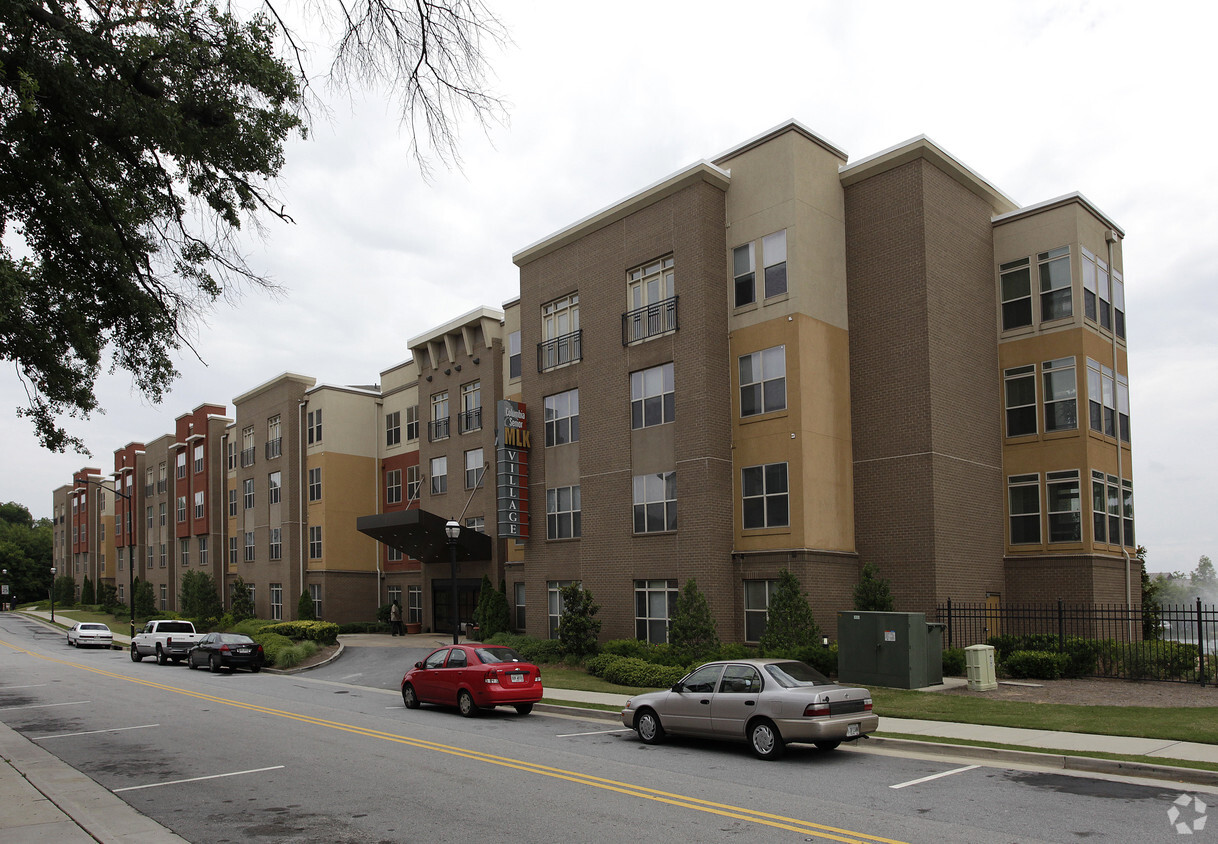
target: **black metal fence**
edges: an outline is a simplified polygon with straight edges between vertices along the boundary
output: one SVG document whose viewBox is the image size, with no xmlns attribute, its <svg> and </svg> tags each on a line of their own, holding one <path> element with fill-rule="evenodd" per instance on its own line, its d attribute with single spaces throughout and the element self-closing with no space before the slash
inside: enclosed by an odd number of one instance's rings
<svg viewBox="0 0 1218 844">
<path fill-rule="evenodd" d="M 937 621 L 945 625 L 944 648 L 962 648 L 979 644 L 993 644 L 1000 662 L 1016 651 L 1051 651 L 1060 654 L 1066 675 L 1205 683 L 1214 682 L 1218 665 L 1218 605 L 1203 605 L 1199 597 L 1193 605 L 1150 606 L 1049 604 L 1025 605 L 947 602 L 937 608 Z"/>
</svg>

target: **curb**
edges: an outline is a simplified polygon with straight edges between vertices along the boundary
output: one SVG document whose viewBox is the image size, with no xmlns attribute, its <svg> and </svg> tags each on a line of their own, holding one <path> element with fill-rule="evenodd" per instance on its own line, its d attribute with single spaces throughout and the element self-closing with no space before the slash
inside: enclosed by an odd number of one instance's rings
<svg viewBox="0 0 1218 844">
<path fill-rule="evenodd" d="M 265 666 L 261 669 L 266 673 L 282 675 L 291 675 L 303 673 L 318 668 L 328 665 L 341 657 L 346 647 L 339 641 L 338 648 L 333 655 L 322 661 L 305 667 L 296 667 L 285 669 L 281 669 Z"/>
</svg>

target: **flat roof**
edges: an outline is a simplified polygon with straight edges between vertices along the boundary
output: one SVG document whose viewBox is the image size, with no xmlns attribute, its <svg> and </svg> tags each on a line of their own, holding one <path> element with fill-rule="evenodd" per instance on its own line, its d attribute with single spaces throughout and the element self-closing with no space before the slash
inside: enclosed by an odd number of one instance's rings
<svg viewBox="0 0 1218 844">
<path fill-rule="evenodd" d="M 1083 206 L 1107 227 L 1117 232 L 1120 238 L 1125 238 L 1125 231 L 1084 195 L 1079 192 L 1073 192 L 1062 196 L 1040 202 L 993 218 L 993 224 L 998 225 L 1070 204 L 1078 204 Z"/>
<path fill-rule="evenodd" d="M 453 319 L 422 334 L 408 340 L 407 344 L 411 349 L 456 331 L 466 325 L 482 319 L 491 319 L 501 323 L 504 318 L 503 312 L 486 306 L 481 306 Z"/>
</svg>

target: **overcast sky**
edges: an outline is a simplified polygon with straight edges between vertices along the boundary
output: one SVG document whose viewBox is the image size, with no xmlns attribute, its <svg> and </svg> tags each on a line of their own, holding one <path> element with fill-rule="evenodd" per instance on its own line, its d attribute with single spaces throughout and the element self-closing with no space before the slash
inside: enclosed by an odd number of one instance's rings
<svg viewBox="0 0 1218 844">
<path fill-rule="evenodd" d="M 266 238 L 251 245 L 252 260 L 285 287 L 279 300 L 255 292 L 217 308 L 195 342 L 204 362 L 183 355 L 180 381 L 161 407 L 148 405 L 122 373 L 103 378 L 98 394 L 107 412 L 69 425 L 94 455 L 45 453 L 15 410 L 25 395 L 10 366 L 0 372 L 0 430 L 5 442 L 0 501 L 19 500 L 37 516 L 50 516 L 53 490 L 86 464 L 112 471 L 114 449 L 171 431 L 176 417 L 205 402 L 224 403 L 286 370 L 341 384 L 375 384 L 381 370 L 409 357 L 406 340 L 480 305 L 499 307 L 519 292 L 512 253 L 664 176 L 795 117 L 856 160 L 923 133 L 1023 206 L 1079 190 L 1124 229 L 1137 540 L 1148 547 L 1150 571 L 1193 570 L 1200 555 L 1218 553 L 1213 490 L 1218 473 L 1218 287 L 1215 283 L 1218 169 L 1210 88 L 1218 78 L 1212 34 L 1218 29 L 1218 4 L 1090 2 L 834 3 L 619 2 L 608 4 L 490 2 L 514 41 L 491 55 L 494 89 L 508 102 L 511 121 L 484 134 L 472 121 L 463 125 L 461 170 L 436 169 L 429 183 L 419 175 L 394 115 L 378 92 L 336 102 L 333 115 L 289 147 L 280 190 L 296 225 L 268 223 Z"/>
</svg>

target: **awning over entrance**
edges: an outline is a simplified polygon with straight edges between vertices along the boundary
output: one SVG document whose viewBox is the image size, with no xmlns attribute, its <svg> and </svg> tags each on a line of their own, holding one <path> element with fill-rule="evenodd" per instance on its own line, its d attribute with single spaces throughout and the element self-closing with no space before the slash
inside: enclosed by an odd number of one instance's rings
<svg viewBox="0 0 1218 844">
<path fill-rule="evenodd" d="M 448 519 L 419 509 L 363 516 L 357 519 L 357 530 L 424 563 L 450 562 L 448 542 L 444 529 Z M 478 561 L 492 559 L 492 539 L 487 535 L 463 526 L 457 544 L 457 561 Z"/>
</svg>

